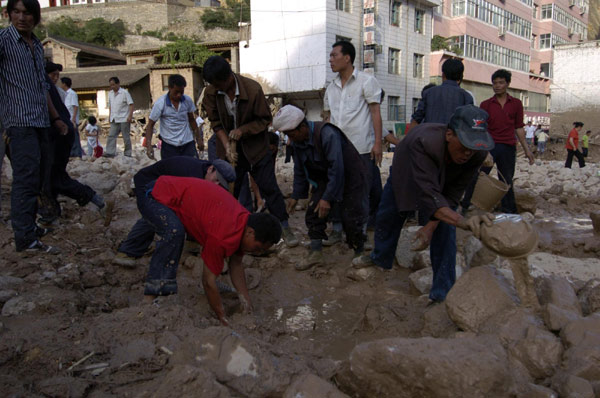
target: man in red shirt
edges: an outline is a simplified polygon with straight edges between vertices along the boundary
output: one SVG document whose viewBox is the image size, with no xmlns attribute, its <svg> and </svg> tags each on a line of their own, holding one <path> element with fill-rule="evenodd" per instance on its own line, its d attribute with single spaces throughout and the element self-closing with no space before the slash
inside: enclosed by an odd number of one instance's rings
<svg viewBox="0 0 600 398">
<path fill-rule="evenodd" d="M 534 157 L 525 140 L 523 106 L 520 100 L 509 95 L 507 91 L 511 81 L 511 72 L 500 68 L 492 76 L 492 86 L 495 95 L 481 103 L 480 107 L 489 114 L 488 123 L 488 131 L 494 140 L 495 146 L 490 152 L 498 169 L 499 178 L 511 186 L 501 202 L 501 211 L 505 213 L 517 213 L 516 203 L 512 184 L 516 162 L 516 145 L 518 140 L 531 164 L 534 164 Z M 475 184 L 477 180 L 476 176 L 466 191 L 461 204 L 464 213 L 468 209 Z M 489 173 L 491 168 L 482 167 L 482 171 Z"/>
<path fill-rule="evenodd" d="M 202 282 L 209 304 L 223 325 L 228 324 L 216 283 L 216 278 L 221 272 L 224 266 L 224 259 L 230 256 L 229 269 L 232 282 L 237 291 L 244 311 L 251 312 L 251 306 L 241 259 L 245 253 L 262 253 L 280 240 L 282 231 L 279 220 L 272 215 L 265 213 L 250 213 L 240 205 L 234 197 L 221 187 L 209 181 L 187 177 L 161 176 L 147 193 L 152 199 L 140 211 L 145 218 L 157 228 L 156 232 L 160 237 L 150 263 L 144 294 L 151 297 L 177 293 L 176 272 L 187 231 L 203 248 L 201 256 L 204 262 Z"/>
</svg>

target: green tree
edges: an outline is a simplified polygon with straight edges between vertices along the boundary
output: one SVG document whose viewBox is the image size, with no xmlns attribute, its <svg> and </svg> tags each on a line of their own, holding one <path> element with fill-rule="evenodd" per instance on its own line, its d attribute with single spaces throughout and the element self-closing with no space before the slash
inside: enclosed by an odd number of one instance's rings
<svg viewBox="0 0 600 398">
<path fill-rule="evenodd" d="M 112 23 L 102 18 L 95 18 L 86 22 L 84 28 L 85 35 L 83 40 L 86 42 L 109 47 L 115 47 L 124 42 L 126 29 L 122 20 L 118 20 Z"/>
<path fill-rule="evenodd" d="M 449 50 L 449 46 L 447 40 L 447 39 L 439 35 L 434 35 L 432 39 L 431 40 L 431 51 L 448 50 Z"/>
<path fill-rule="evenodd" d="M 238 26 L 238 22 L 250 22 L 250 0 L 225 0 L 222 6 L 213 10 L 214 9 L 209 9 L 204 12 L 200 18 L 203 25 L 206 29 L 222 28 L 232 30 L 236 30 Z"/>
<path fill-rule="evenodd" d="M 163 56 L 162 63 L 176 64 L 181 63 L 190 63 L 201 66 L 209 57 L 217 54 L 211 51 L 204 46 L 197 44 L 191 40 L 180 40 L 168 44 L 160 48 L 159 53 Z"/>
</svg>

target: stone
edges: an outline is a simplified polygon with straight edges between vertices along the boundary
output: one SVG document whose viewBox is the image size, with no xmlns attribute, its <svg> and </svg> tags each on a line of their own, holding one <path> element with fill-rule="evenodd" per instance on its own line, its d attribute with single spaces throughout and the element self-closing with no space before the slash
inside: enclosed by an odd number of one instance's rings
<svg viewBox="0 0 600 398">
<path fill-rule="evenodd" d="M 446 297 L 445 304 L 450 318 L 463 330 L 477 332 L 486 321 L 502 312 L 516 307 L 517 299 L 515 291 L 504 277 L 496 270 L 490 266 L 483 266 L 470 269 L 457 281 Z"/>
<path fill-rule="evenodd" d="M 21 278 L 10 276 L 0 276 L 0 290 L 7 289 L 13 289 L 18 285 L 19 285 L 23 284 L 24 280 Z"/>
<path fill-rule="evenodd" d="M 424 250 L 426 251 L 417 252 L 415 256 L 413 258 L 411 270 L 416 271 L 422 270 L 424 269 L 431 268 L 431 262 L 430 253 L 428 250 Z"/>
<path fill-rule="evenodd" d="M 177 365 L 165 376 L 157 379 L 155 383 L 157 389 L 146 396 L 149 398 L 193 397 L 212 398 L 227 398 L 231 397 L 227 388 L 218 383 L 212 373 L 206 369 L 188 365 Z"/>
<path fill-rule="evenodd" d="M 558 394 L 553 390 L 549 388 L 539 385 L 529 383 L 522 393 L 521 391 L 517 396 L 517 398 L 558 398 Z"/>
<path fill-rule="evenodd" d="M 600 234 L 600 211 L 594 211 L 596 212 L 591 212 L 589 215 L 592 221 L 593 229 L 595 234 Z"/>
<path fill-rule="evenodd" d="M 424 268 L 410 274 L 409 277 L 409 282 L 412 287 L 422 294 L 426 294 L 430 292 L 432 284 L 433 278 L 433 271 L 431 267 L 427 267 L 429 268 Z M 462 275 L 462 268 L 457 264 L 455 271 L 457 281 Z"/>
<path fill-rule="evenodd" d="M 47 379 L 41 381 L 36 384 L 37 389 L 45 396 L 52 397 L 64 397 L 81 398 L 86 396 L 86 393 L 93 385 L 91 381 L 86 381 L 80 378 L 58 376 Z"/>
<path fill-rule="evenodd" d="M 574 398 L 594 398 L 594 393 L 592 385 L 586 380 L 576 376 L 570 375 L 561 375 L 554 379 L 552 387 L 558 391 L 561 397 Z"/>
<path fill-rule="evenodd" d="M 409 269 L 413 267 L 413 260 L 415 256 L 420 252 L 411 251 L 412 241 L 414 239 L 415 233 L 421 227 L 415 226 L 410 227 L 404 227 L 401 232 L 400 236 L 398 240 L 395 256 L 397 262 L 400 267 Z"/>
<path fill-rule="evenodd" d="M 154 343 L 148 340 L 138 339 L 129 342 L 125 345 L 117 347 L 114 351 L 110 362 L 112 367 L 117 367 L 127 363 L 132 364 L 144 359 L 149 359 L 153 357 L 156 349 Z"/>
<path fill-rule="evenodd" d="M 551 186 L 546 192 L 552 195 L 561 195 L 563 192 L 563 185 L 561 184 L 555 184 Z"/>
<path fill-rule="evenodd" d="M 582 315 L 582 310 L 577 296 L 572 286 L 566 278 L 558 276 L 548 276 L 548 277 L 537 278 L 536 285 L 537 295 L 541 305 L 552 304 L 562 309 L 575 313 L 580 316 Z"/>
<path fill-rule="evenodd" d="M 375 275 L 377 271 L 376 271 L 375 267 L 368 267 L 364 268 L 357 269 L 353 268 L 349 268 L 346 272 L 346 278 L 356 281 L 363 281 L 367 280 L 371 278 Z"/>
<path fill-rule="evenodd" d="M 533 194 L 531 191 L 522 189 L 514 189 L 516 204 L 518 213 L 529 212 L 535 214 L 537 207 L 537 202 L 538 200 L 537 195 Z"/>
<path fill-rule="evenodd" d="M 586 332 L 582 340 L 577 345 L 573 346 L 566 351 L 563 360 L 563 368 L 566 373 L 580 377 L 589 381 L 595 381 L 600 382 L 600 333 Z"/>
<path fill-rule="evenodd" d="M 565 346 L 569 348 L 580 343 L 583 339 L 586 332 L 600 333 L 600 313 L 596 313 L 586 317 L 573 321 L 566 325 L 561 331 L 560 336 Z"/>
<path fill-rule="evenodd" d="M 28 301 L 25 297 L 21 296 L 16 296 L 7 301 L 2 308 L 2 316 L 8 316 L 21 315 L 25 313 L 33 311 L 36 307 L 35 303 L 31 301 Z"/>
<path fill-rule="evenodd" d="M 542 307 L 542 315 L 547 328 L 551 331 L 558 332 L 571 322 L 581 319 L 581 316 L 575 312 L 563 309 L 553 304 L 547 304 Z"/>
<path fill-rule="evenodd" d="M 560 340 L 553 334 L 545 330 L 531 326 L 527 331 L 526 337 L 509 348 L 509 353 L 521 362 L 535 379 L 541 379 L 552 376 L 560 363 L 563 352 L 563 348 Z"/>
<path fill-rule="evenodd" d="M 334 385 L 312 374 L 305 374 L 307 375 L 302 375 L 296 378 L 292 384 L 287 388 L 282 398 L 349 398 L 349 396 L 338 390 Z"/>
<path fill-rule="evenodd" d="M 471 235 L 464 241 L 462 253 L 465 263 L 466 269 L 489 264 L 493 263 L 498 257 L 497 255 L 492 252 L 488 249 L 484 247 L 480 240 Z"/>
<path fill-rule="evenodd" d="M 502 345 L 507 348 L 526 338 L 529 328 L 540 329 L 544 327 L 544 323 L 535 314 L 534 310 L 521 307 L 517 307 L 500 313 L 491 318 L 480 327 L 480 333 L 484 333 L 497 335 Z"/>
<path fill-rule="evenodd" d="M 595 312 L 600 311 L 600 279 L 595 278 L 591 280 L 587 281 L 583 288 L 580 289 L 578 293 L 578 299 L 581 306 L 583 315 L 587 316 Z"/>
<path fill-rule="evenodd" d="M 5 303 L 12 298 L 18 295 L 18 293 L 14 290 L 6 289 L 8 290 L 0 290 L 0 304 L 4 304 Z"/>
<path fill-rule="evenodd" d="M 555 275 L 564 277 L 573 283 L 577 281 L 587 281 L 594 278 L 600 278 L 600 259 L 596 258 L 588 258 L 582 259 L 565 257 L 543 252 L 536 252 L 528 256 L 528 260 L 531 268 L 531 273 L 534 278 L 544 276 Z"/>
<path fill-rule="evenodd" d="M 342 390 L 352 396 L 371 397 L 418 398 L 437 398 L 466 397 L 475 398 L 508 396 L 511 388 L 511 381 L 507 355 L 495 336 L 467 336 L 447 340 L 428 337 L 416 339 L 400 338 L 385 339 L 360 344 L 354 348 L 350 355 L 349 363 L 340 370 L 335 379 Z"/>
</svg>

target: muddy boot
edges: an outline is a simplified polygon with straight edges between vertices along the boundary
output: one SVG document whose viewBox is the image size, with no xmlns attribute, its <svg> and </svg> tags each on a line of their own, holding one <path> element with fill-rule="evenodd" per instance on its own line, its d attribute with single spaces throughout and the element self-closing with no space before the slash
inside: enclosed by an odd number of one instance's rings
<svg viewBox="0 0 600 398">
<path fill-rule="evenodd" d="M 291 248 L 296 246 L 300 243 L 298 239 L 294 234 L 290 227 L 285 227 L 283 228 L 282 229 L 282 236 L 286 245 Z"/>
<path fill-rule="evenodd" d="M 376 265 L 370 257 L 371 256 L 365 255 L 360 255 L 362 256 L 355 257 L 352 261 L 352 267 L 359 269 L 360 268 L 364 268 L 374 266 Z"/>
<path fill-rule="evenodd" d="M 295 270 L 302 271 L 307 270 L 313 267 L 313 266 L 317 266 L 322 265 L 323 261 L 323 255 L 321 250 L 317 251 L 312 251 L 311 249 L 308 256 L 303 259 L 295 265 Z"/>
<path fill-rule="evenodd" d="M 338 243 L 342 242 L 342 232 L 340 231 L 332 231 L 328 238 L 328 239 L 322 241 L 323 246 L 332 246 Z"/>
<path fill-rule="evenodd" d="M 129 268 L 133 268 L 137 265 L 136 260 L 135 258 L 127 255 L 127 254 L 120 252 L 119 251 L 113 259 L 111 263 Z"/>
</svg>

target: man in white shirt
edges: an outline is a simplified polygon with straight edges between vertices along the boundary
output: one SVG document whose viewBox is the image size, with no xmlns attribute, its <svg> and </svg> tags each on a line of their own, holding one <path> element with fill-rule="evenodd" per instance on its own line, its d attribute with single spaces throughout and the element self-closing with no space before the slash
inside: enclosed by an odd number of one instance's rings
<svg viewBox="0 0 600 398">
<path fill-rule="evenodd" d="M 72 88 L 72 80 L 68 77 L 62 77 L 60 80 L 62 89 L 65 93 L 64 103 L 69 112 L 71 123 L 73 124 L 75 132 L 75 137 L 70 155 L 72 157 L 82 157 L 82 150 L 80 141 L 80 137 L 78 129 L 79 117 L 79 110 L 78 95 Z"/>
<path fill-rule="evenodd" d="M 534 140 L 536 128 L 536 126 L 532 125 L 532 121 L 530 120 L 524 128 L 526 135 L 525 134 L 526 141 L 531 150 L 531 148 L 534 144 Z"/>
<path fill-rule="evenodd" d="M 340 128 L 347 136 L 359 152 L 367 170 L 368 179 L 371 183 L 368 197 L 364 198 L 364 206 L 368 208 L 369 224 L 374 225 L 375 218 L 382 191 L 381 177 L 378 166 L 382 160 L 382 121 L 380 111 L 380 106 L 382 95 L 382 90 L 377 80 L 370 74 L 359 71 L 353 65 L 356 51 L 353 45 L 347 41 L 339 41 L 333 44 L 329 60 L 332 71 L 338 73 L 334 79 L 327 88 L 324 98 L 325 119 Z M 330 236 L 329 240 L 337 240 L 341 238 L 341 230 L 334 220 L 334 231 L 337 236 Z"/>
<path fill-rule="evenodd" d="M 103 156 L 108 157 L 114 157 L 116 154 L 116 140 L 119 134 L 122 133 L 125 148 L 124 153 L 125 156 L 131 157 L 132 151 L 130 136 L 130 124 L 132 121 L 134 107 L 133 106 L 133 101 L 130 94 L 124 89 L 120 87 L 120 82 L 118 77 L 111 77 L 109 80 L 110 91 L 109 92 L 109 113 L 110 129 L 105 152 Z"/>
<path fill-rule="evenodd" d="M 195 137 L 199 151 L 203 151 L 203 140 L 194 116 L 197 107 L 189 96 L 184 95 L 184 91 L 187 84 L 185 78 L 177 73 L 168 77 L 168 92 L 159 98 L 155 103 L 150 114 L 146 129 L 146 151 L 149 158 L 154 159 L 154 151 L 152 147 L 152 136 L 155 123 L 160 120 L 160 137 L 162 141 L 161 152 L 161 159 L 177 156 L 188 156 L 198 158 L 198 153 L 194 144 Z"/>
</svg>

